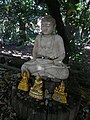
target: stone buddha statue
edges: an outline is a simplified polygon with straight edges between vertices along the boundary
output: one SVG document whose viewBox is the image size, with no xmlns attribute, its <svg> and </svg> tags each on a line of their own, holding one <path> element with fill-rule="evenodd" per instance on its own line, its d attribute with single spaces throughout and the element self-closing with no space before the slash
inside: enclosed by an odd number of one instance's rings
<svg viewBox="0 0 90 120">
<path fill-rule="evenodd" d="M 55 33 L 56 23 L 54 18 L 51 17 L 53 16 L 47 15 L 43 18 L 42 17 L 41 23 L 41 27 L 42 33 L 41 35 L 37 35 L 37 37 L 36 37 L 34 46 L 33 51 L 33 59 L 29 61 L 24 63 L 21 68 L 21 72 L 23 73 L 25 71 L 29 71 L 31 74 L 36 76 L 38 72 L 40 75 L 41 76 L 46 76 L 50 78 L 65 79 L 67 79 L 69 75 L 69 71 L 67 67 L 63 62 L 63 60 L 65 57 L 65 52 L 63 40 L 60 35 L 56 34 Z"/>
</svg>

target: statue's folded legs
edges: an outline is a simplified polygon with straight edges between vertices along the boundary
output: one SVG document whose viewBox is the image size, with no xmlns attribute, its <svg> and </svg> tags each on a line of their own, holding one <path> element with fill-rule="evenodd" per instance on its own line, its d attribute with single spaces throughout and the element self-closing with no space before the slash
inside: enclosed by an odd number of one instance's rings
<svg viewBox="0 0 90 120">
<path fill-rule="evenodd" d="M 50 78 L 66 79 L 67 79 L 69 75 L 69 71 L 67 67 L 67 65 L 66 67 L 63 63 L 63 66 L 59 65 L 60 66 L 56 66 L 52 64 L 39 64 L 35 61 L 31 62 L 31 61 L 24 63 L 21 68 L 22 74 L 24 71 L 28 71 L 33 75 L 37 75 L 38 72 L 40 75 L 41 76 L 46 76 Z"/>
</svg>

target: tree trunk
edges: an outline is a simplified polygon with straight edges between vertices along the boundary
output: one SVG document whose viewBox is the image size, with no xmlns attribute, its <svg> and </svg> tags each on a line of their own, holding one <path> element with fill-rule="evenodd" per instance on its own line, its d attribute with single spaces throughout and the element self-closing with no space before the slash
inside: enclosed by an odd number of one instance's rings
<svg viewBox="0 0 90 120">
<path fill-rule="evenodd" d="M 20 15 L 19 17 L 19 21 L 20 27 L 20 36 L 21 42 L 23 41 L 27 41 L 26 40 L 25 28 L 25 24 L 22 19 Z"/>
</svg>

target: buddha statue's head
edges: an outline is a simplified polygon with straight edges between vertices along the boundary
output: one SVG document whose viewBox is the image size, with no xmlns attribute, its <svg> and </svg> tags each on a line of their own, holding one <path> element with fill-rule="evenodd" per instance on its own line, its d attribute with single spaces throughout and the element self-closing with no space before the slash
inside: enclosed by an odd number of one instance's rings
<svg viewBox="0 0 90 120">
<path fill-rule="evenodd" d="M 55 19 L 50 15 L 46 15 L 43 19 L 42 17 L 41 25 L 41 29 L 43 34 L 46 35 L 50 35 L 55 33 L 56 23 Z"/>
</svg>

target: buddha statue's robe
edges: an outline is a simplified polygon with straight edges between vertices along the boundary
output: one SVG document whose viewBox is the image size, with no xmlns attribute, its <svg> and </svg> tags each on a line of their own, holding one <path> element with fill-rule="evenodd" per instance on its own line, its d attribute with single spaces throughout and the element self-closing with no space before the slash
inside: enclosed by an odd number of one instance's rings
<svg viewBox="0 0 90 120">
<path fill-rule="evenodd" d="M 62 62 L 65 57 L 65 53 L 64 44 L 62 39 L 61 36 L 57 35 L 50 35 L 46 37 L 47 36 L 41 35 L 37 35 L 37 37 L 36 37 L 34 46 L 33 51 L 33 59 L 29 61 L 24 63 L 21 68 L 22 74 L 25 71 L 30 71 L 30 73 L 34 75 L 38 73 L 42 76 L 46 76 L 51 78 L 66 79 L 67 79 L 69 75 L 69 71 L 66 65 Z"/>
</svg>

